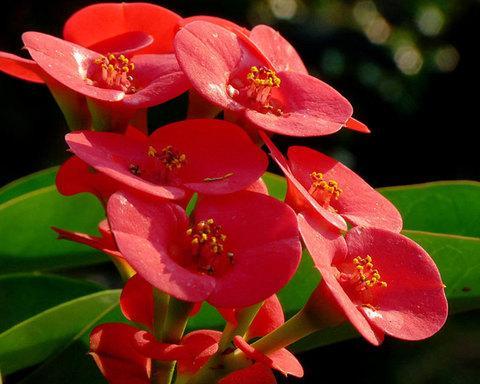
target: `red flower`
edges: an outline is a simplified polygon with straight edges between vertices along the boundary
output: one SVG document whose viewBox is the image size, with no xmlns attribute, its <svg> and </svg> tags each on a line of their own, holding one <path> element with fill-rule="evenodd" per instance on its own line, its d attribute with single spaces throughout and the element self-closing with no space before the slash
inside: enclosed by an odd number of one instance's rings
<svg viewBox="0 0 480 384">
<path fill-rule="evenodd" d="M 278 371 L 285 375 L 292 375 L 296 377 L 302 377 L 304 373 L 301 365 L 294 355 L 284 348 L 265 354 L 257 350 L 247 343 L 244 339 L 237 335 L 234 339 L 235 346 L 243 352 L 251 360 L 262 364 L 267 367 Z"/>
<path fill-rule="evenodd" d="M 288 180 L 288 189 L 285 201 L 298 212 L 312 210 L 330 224 L 342 230 L 347 228 L 344 219 L 353 225 L 368 226 L 387 229 L 398 233 L 402 228 L 402 219 L 400 214 L 393 204 L 370 186 L 359 176 L 336 160 L 309 148 L 296 146 L 288 148 L 288 161 L 264 133 L 260 134 L 267 145 L 273 158 L 281 168 Z"/>
<path fill-rule="evenodd" d="M 148 138 L 141 140 L 114 133 L 92 132 L 87 131 L 70 133 L 66 136 L 66 140 L 71 149 L 77 156 L 100 172 L 132 189 L 167 199 L 181 199 L 185 194 L 182 188 L 202 193 L 215 194 L 231 193 L 245 188 L 256 181 L 264 172 L 267 166 L 267 159 L 265 154 L 253 144 L 246 134 L 239 127 L 224 121 L 223 120 L 189 120 L 170 124 L 157 130 Z"/>
<path fill-rule="evenodd" d="M 88 48 L 105 54 L 111 52 L 124 52 L 130 43 L 138 40 L 135 45 L 141 48 L 140 53 L 173 53 L 173 38 L 181 17 L 170 10 L 157 5 L 145 3 L 124 3 L 114 4 L 102 3 L 88 6 L 74 13 L 66 22 L 63 31 L 64 39 Z M 150 43 L 143 47 L 138 42 L 142 38 Z"/>
<path fill-rule="evenodd" d="M 100 370 L 110 384 L 149 384 L 151 377 L 151 359 L 162 361 L 178 361 L 179 372 L 196 372 L 216 351 L 221 333 L 216 331 L 202 330 L 190 333 L 183 338 L 179 344 L 169 344 L 157 342 L 153 335 L 129 325 L 120 323 L 106 323 L 94 328 L 90 335 L 90 352 Z"/>
<path fill-rule="evenodd" d="M 64 239 L 87 245 L 95 249 L 97 249 L 109 255 L 114 257 L 122 262 L 123 258 L 117 247 L 109 226 L 107 220 L 103 220 L 99 223 L 98 228 L 101 236 L 99 237 L 77 232 L 73 232 L 54 227 L 51 228 L 59 235 L 58 239 Z"/>
<path fill-rule="evenodd" d="M 197 21 L 188 24 L 177 33 L 174 42 L 176 54 L 180 65 L 197 92 L 212 103 L 238 116 L 249 124 L 272 132 L 296 136 L 308 136 L 329 134 L 338 131 L 352 115 L 352 106 L 338 92 L 320 80 L 300 72 L 285 71 L 283 63 L 277 69 L 253 42 L 240 33 L 236 34 L 217 25 L 201 21 Z"/>
<path fill-rule="evenodd" d="M 69 196 L 85 192 L 91 193 L 97 197 L 102 203 L 106 204 L 111 194 L 120 189 L 121 184 L 117 181 L 99 172 L 76 156 L 72 156 L 60 168 L 56 177 L 56 183 L 57 189 L 62 195 Z"/>
<path fill-rule="evenodd" d="M 266 299 L 286 284 L 294 273 L 299 263 L 301 250 L 295 216 L 288 206 L 266 195 L 245 191 L 213 198 L 204 197 L 198 201 L 190 223 L 183 208 L 171 203 L 153 203 L 127 194 L 117 193 L 110 198 L 107 211 L 117 245 L 125 258 L 140 275 L 155 287 L 181 300 L 196 302 L 206 300 L 216 307 L 239 307 L 248 306 Z"/>
<path fill-rule="evenodd" d="M 417 244 L 402 235 L 381 229 L 356 227 L 347 233 L 345 238 L 323 231 L 314 218 L 299 214 L 299 227 L 306 246 L 323 278 L 322 282 L 312 296 L 306 308 L 323 322 L 341 322 L 343 318 L 347 318 L 367 340 L 376 345 L 381 343 L 385 334 L 404 340 L 419 340 L 429 337 L 438 331 L 445 323 L 448 311 L 444 288 L 438 269 L 428 254 Z"/>
<path fill-rule="evenodd" d="M 189 85 L 172 54 L 158 55 L 139 55 L 128 58 L 122 55 L 110 55 L 106 56 L 70 42 L 45 34 L 34 32 L 25 32 L 22 37 L 26 47 L 35 62 L 40 66 L 43 71 L 63 85 L 83 95 L 96 100 L 111 102 L 121 102 L 122 107 L 127 107 L 139 109 L 156 105 L 175 97 L 187 90 Z"/>
</svg>

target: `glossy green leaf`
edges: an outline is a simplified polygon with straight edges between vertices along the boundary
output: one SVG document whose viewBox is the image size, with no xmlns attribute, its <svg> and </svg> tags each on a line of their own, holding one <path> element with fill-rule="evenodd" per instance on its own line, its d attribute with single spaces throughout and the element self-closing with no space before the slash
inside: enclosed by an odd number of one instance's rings
<svg viewBox="0 0 480 384">
<path fill-rule="evenodd" d="M 287 188 L 287 183 L 285 178 L 281 176 L 268 172 L 266 172 L 262 178 L 266 185 L 270 195 L 282 201 L 284 200 L 286 194 Z"/>
<path fill-rule="evenodd" d="M 120 291 L 116 290 L 109 290 L 96 293 L 67 302 L 49 309 L 20 323 L 0 334 L 0 368 L 3 374 L 8 374 L 17 370 L 34 365 L 43 361 L 47 358 L 60 352 L 75 339 L 79 334 L 83 335 L 100 319 L 114 310 L 117 305 Z"/>
<path fill-rule="evenodd" d="M 56 190 L 55 185 L 49 185 L 20 195 L 0 204 L 0 231 L 2 238 L 0 245 L 0 273 L 20 272 L 70 267 L 101 262 L 107 260 L 105 256 L 85 246 L 67 241 L 58 241 L 56 234 L 50 227 L 55 226 L 80 232 L 97 233 L 97 225 L 104 215 L 103 209 L 94 196 L 84 194 L 68 197 L 61 196 Z"/>
<path fill-rule="evenodd" d="M 0 189 L 0 204 L 1 204 L 11 199 L 35 190 L 41 188 L 51 185 L 55 184 L 55 180 L 56 174 L 58 167 L 52 167 L 29 175 L 16 180 L 6 185 Z"/>
<path fill-rule="evenodd" d="M 414 185 L 383 188 L 378 190 L 399 209 L 403 217 L 405 229 L 474 237 L 480 237 L 480 183 L 471 181 L 443 181 Z"/>
<path fill-rule="evenodd" d="M 13 274 L 0 276 L 0 306 L 1 310 L 0 323 L 0 333 L 20 322 L 25 320 L 41 312 L 70 300 L 90 294 L 104 289 L 101 285 L 75 279 L 71 279 L 53 275 L 27 274 Z"/>
</svg>

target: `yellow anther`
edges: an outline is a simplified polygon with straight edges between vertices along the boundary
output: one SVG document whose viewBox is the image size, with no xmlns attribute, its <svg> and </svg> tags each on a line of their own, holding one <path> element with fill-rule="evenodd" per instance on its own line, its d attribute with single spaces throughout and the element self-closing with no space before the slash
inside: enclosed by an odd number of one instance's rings
<svg viewBox="0 0 480 384">
<path fill-rule="evenodd" d="M 153 146 L 149 146 L 147 153 L 147 155 L 151 157 L 155 157 L 156 156 L 158 152 L 157 151 Z"/>
<path fill-rule="evenodd" d="M 359 256 L 352 259 L 352 262 L 355 267 L 355 272 L 349 277 L 354 284 L 358 284 L 357 289 L 361 291 L 365 290 L 367 288 L 372 288 L 376 286 L 379 286 L 384 288 L 387 287 L 387 283 L 381 280 L 381 276 L 378 269 L 373 269 L 373 260 L 371 256 L 368 255 L 364 258 Z"/>
<path fill-rule="evenodd" d="M 128 66 L 124 66 L 123 68 L 122 66 L 122 71 L 126 73 L 130 72 L 129 71 L 129 67 Z"/>
<path fill-rule="evenodd" d="M 107 67 L 110 72 L 113 72 L 115 69 L 113 65 L 111 64 L 109 64 L 108 67 Z"/>
<path fill-rule="evenodd" d="M 190 229 L 187 230 L 186 233 L 189 237 L 191 235 L 193 231 L 191 227 Z"/>
<path fill-rule="evenodd" d="M 109 54 L 108 56 L 108 60 L 112 61 L 116 59 L 114 54 Z"/>
<path fill-rule="evenodd" d="M 175 168 L 177 169 L 182 167 L 186 162 L 186 155 L 181 153 L 173 148 L 171 145 L 170 145 L 162 149 L 162 153 L 159 157 L 161 161 L 167 169 L 171 171 Z"/>
<path fill-rule="evenodd" d="M 323 200 L 322 202 L 329 203 L 332 197 L 337 200 L 342 192 L 342 189 L 339 188 L 337 181 L 333 180 L 328 181 L 324 180 L 324 176 L 321 172 L 313 171 L 310 175 L 312 182 L 309 192 L 312 196 L 317 197 Z M 323 194 L 322 196 L 322 192 L 324 192 L 328 195 Z"/>
<path fill-rule="evenodd" d="M 195 245 L 199 244 L 199 239 L 197 238 L 193 238 L 191 242 L 193 244 L 191 245 Z"/>
</svg>

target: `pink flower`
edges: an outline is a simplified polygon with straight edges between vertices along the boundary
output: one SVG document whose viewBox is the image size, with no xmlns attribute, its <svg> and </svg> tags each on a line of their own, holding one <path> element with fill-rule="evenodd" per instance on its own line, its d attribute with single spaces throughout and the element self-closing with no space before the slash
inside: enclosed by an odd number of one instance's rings
<svg viewBox="0 0 480 384">
<path fill-rule="evenodd" d="M 330 225 L 342 230 L 347 230 L 345 220 L 353 225 L 368 226 L 387 229 L 398 233 L 402 228 L 402 218 L 397 209 L 384 197 L 370 186 L 359 176 L 338 161 L 312 149 L 298 146 L 289 147 L 287 161 L 266 134 L 261 133 L 262 138 L 268 146 L 272 157 L 284 172 L 288 182 L 286 201 L 296 212 L 312 211 Z"/>
<path fill-rule="evenodd" d="M 315 219 L 306 215 L 299 214 L 299 227 L 306 246 L 323 278 L 322 282 L 313 294 L 305 309 L 324 326 L 330 326 L 348 319 L 366 340 L 376 345 L 381 343 L 385 334 L 404 340 L 419 340 L 432 336 L 445 324 L 448 311 L 444 288 L 438 269 L 428 254 L 417 244 L 400 234 L 381 229 L 356 227 L 349 231 L 344 238 L 323 230 Z"/>
<path fill-rule="evenodd" d="M 323 82 L 304 73 L 299 62 L 292 55 L 288 59 L 299 72 L 285 70 L 286 64 L 277 60 L 278 69 L 245 34 L 235 33 L 220 26 L 202 21 L 194 21 L 185 26 L 176 34 L 174 42 L 175 50 L 180 66 L 189 79 L 194 89 L 203 97 L 215 105 L 236 116 L 252 126 L 272 132 L 294 136 L 307 136 L 324 135 L 336 132 L 348 121 L 352 114 L 352 106 L 338 92 Z M 251 33 L 261 42 L 264 41 L 261 31 Z"/>
<path fill-rule="evenodd" d="M 66 140 L 72 151 L 80 158 L 102 174 L 128 188 L 153 196 L 169 199 L 183 199 L 186 190 L 209 194 L 219 194 L 235 192 L 247 188 L 263 174 L 267 166 L 266 154 L 256 147 L 242 129 L 224 120 L 203 120 L 188 120 L 170 124 L 156 130 L 150 137 L 138 138 L 112 133 L 82 131 L 68 134 Z"/>
<path fill-rule="evenodd" d="M 148 282 L 159 289 L 181 300 L 193 302 L 207 301 L 217 307 L 237 308 L 252 305 L 266 299 L 286 284 L 293 275 L 299 263 L 301 252 L 295 215 L 288 206 L 266 195 L 245 191 L 234 194 L 200 198 L 190 221 L 183 208 L 171 203 L 155 203 L 124 193 L 116 193 L 110 199 L 108 205 L 108 216 L 116 242 L 122 254 L 132 267 Z"/>
</svg>

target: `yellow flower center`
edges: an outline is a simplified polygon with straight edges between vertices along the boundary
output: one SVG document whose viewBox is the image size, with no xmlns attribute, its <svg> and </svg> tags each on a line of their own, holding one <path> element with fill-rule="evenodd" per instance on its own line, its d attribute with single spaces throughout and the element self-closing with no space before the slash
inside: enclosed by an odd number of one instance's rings
<svg viewBox="0 0 480 384">
<path fill-rule="evenodd" d="M 337 201 L 343 191 L 335 180 L 331 179 L 327 181 L 324 179 L 324 175 L 320 172 L 313 171 L 310 175 L 312 182 L 308 192 L 324 207 L 329 206 L 332 198 Z"/>
<path fill-rule="evenodd" d="M 357 272 L 351 275 L 351 281 L 356 284 L 356 290 L 363 291 L 375 287 L 387 288 L 387 282 L 383 281 L 379 272 L 378 269 L 374 269 L 373 261 L 371 256 L 368 255 L 364 258 L 359 256 L 353 259 L 353 263 Z"/>
<path fill-rule="evenodd" d="M 132 85 L 133 79 L 132 74 L 135 68 L 134 62 L 132 62 L 122 54 L 117 56 L 111 53 L 106 56 L 102 55 L 95 60 L 95 64 L 101 67 L 101 77 L 103 81 L 108 87 L 121 90 L 126 93 L 133 93 L 136 91 L 134 86 Z"/>
</svg>

